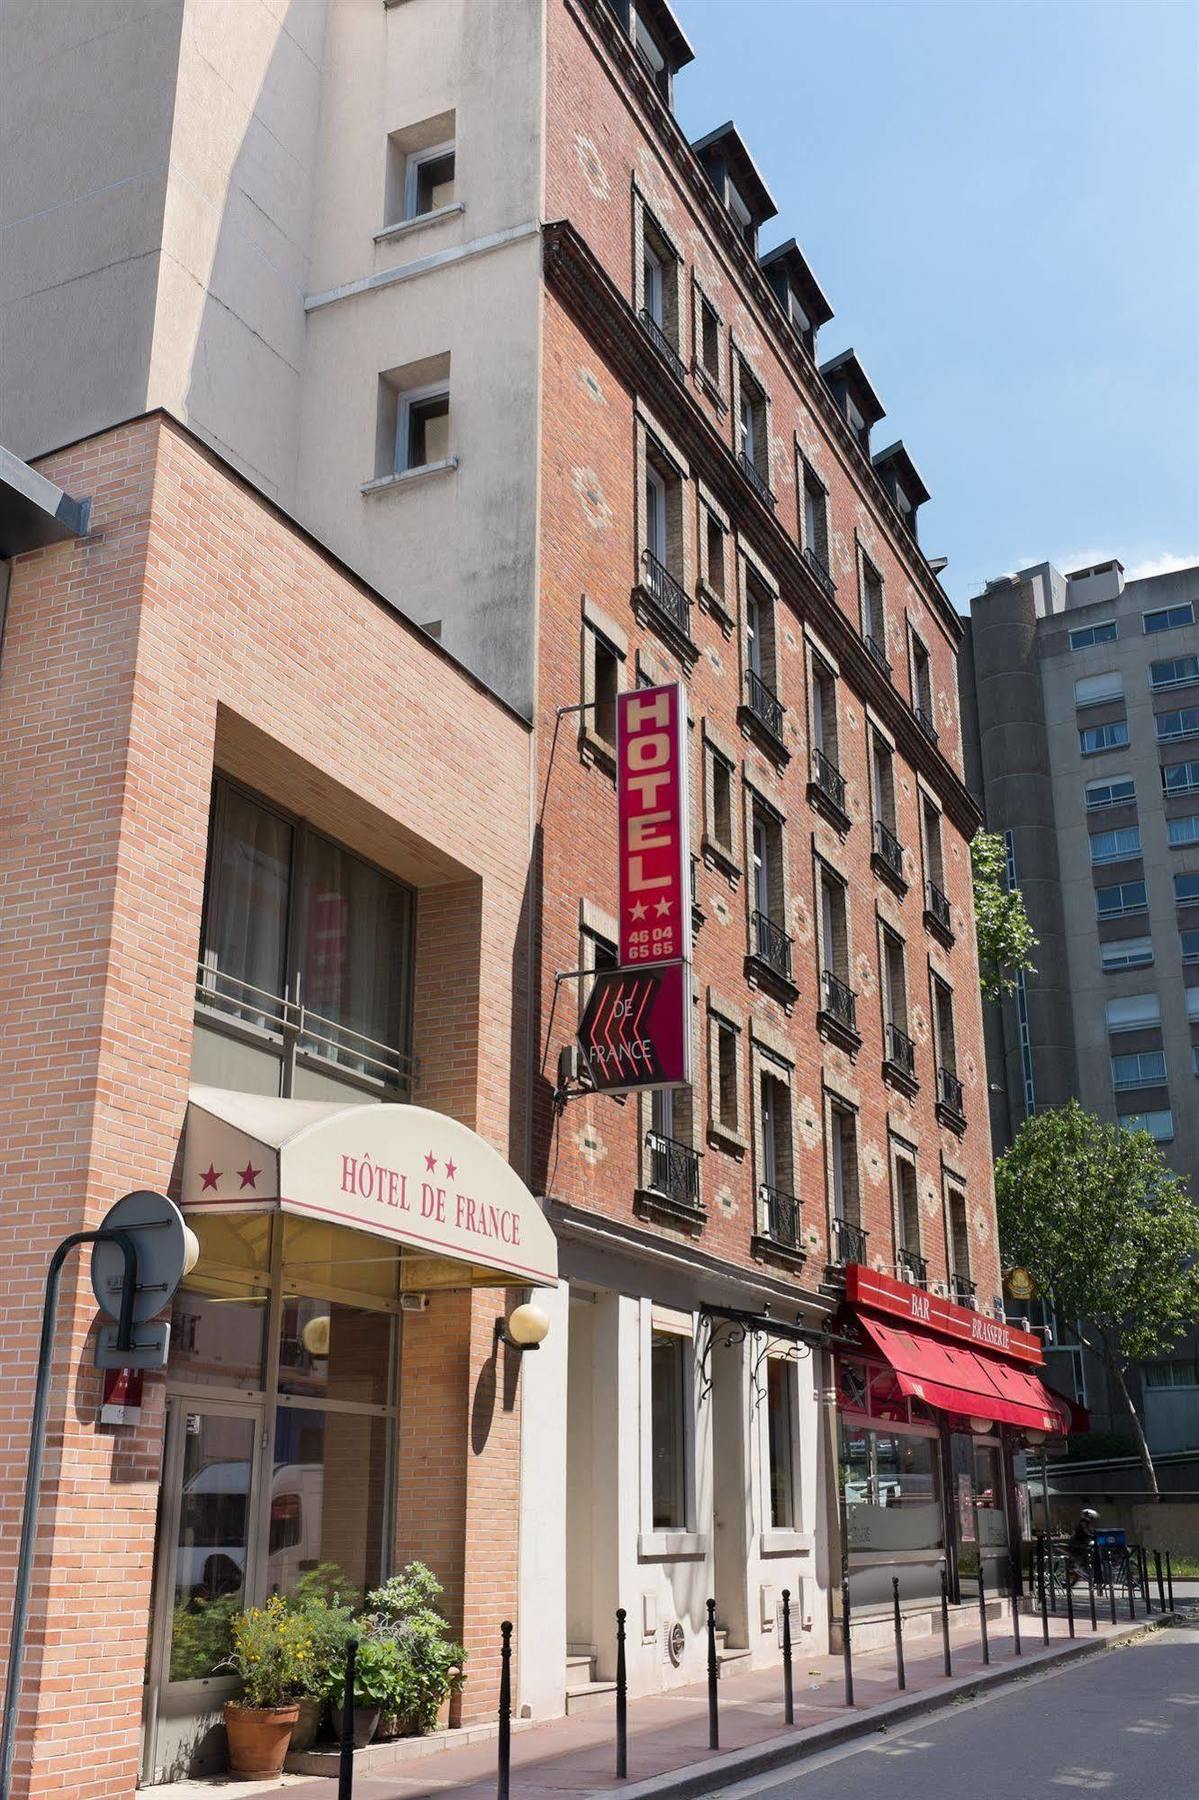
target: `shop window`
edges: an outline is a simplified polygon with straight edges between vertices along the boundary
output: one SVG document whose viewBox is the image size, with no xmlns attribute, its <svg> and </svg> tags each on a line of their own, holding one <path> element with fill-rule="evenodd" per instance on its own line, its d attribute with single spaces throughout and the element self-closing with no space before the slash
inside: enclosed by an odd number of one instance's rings
<svg viewBox="0 0 1199 1800">
<path fill-rule="evenodd" d="M 839 1420 L 839 1456 L 848 1549 L 850 1554 L 877 1551 L 881 1567 L 854 1567 L 851 1561 L 851 1601 L 856 1605 L 889 1606 L 891 1595 L 889 1555 L 904 1552 L 903 1590 L 910 1599 L 939 1593 L 939 1560 L 935 1554 L 945 1544 L 938 1446 L 935 1437 L 887 1432 L 842 1415 Z M 925 1562 L 914 1553 L 930 1552 Z"/>
<path fill-rule="evenodd" d="M 197 1409 L 186 1414 L 177 1543 L 174 1547 L 174 1582 L 167 1678 L 172 1682 L 206 1679 L 215 1673 L 230 1648 L 230 1620 L 246 1600 L 245 1583 L 251 1528 L 250 1506 L 252 1470 L 256 1446 L 256 1421 L 252 1418 L 233 1417 Z"/>
<path fill-rule="evenodd" d="M 790 1361 L 781 1357 L 768 1357 L 766 1366 L 770 1520 L 773 1529 L 798 1530 L 798 1515 L 796 1503 L 796 1452 L 797 1442 L 794 1368 Z"/>
<path fill-rule="evenodd" d="M 652 1525 L 655 1530 L 686 1530 L 688 1525 L 688 1488 L 687 1469 L 693 1348 L 690 1336 L 656 1330 L 651 1333 L 650 1356 L 651 1465 L 652 1473 Z"/>
<path fill-rule="evenodd" d="M 255 1046 L 279 1060 L 277 1093 L 296 1093 L 299 1069 L 311 1068 L 384 1089 L 407 1090 L 410 1080 L 409 1025 L 413 914 L 411 891 L 348 849 L 222 779 L 215 786 L 197 1002 L 199 1017 L 253 1034 Z"/>
</svg>

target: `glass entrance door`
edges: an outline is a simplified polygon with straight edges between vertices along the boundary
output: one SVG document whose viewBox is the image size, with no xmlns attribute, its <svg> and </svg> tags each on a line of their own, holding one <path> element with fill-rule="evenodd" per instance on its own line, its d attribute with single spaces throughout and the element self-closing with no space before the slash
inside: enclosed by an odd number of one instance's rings
<svg viewBox="0 0 1199 1800">
<path fill-rule="evenodd" d="M 168 1398 L 167 1431 L 147 1675 L 142 1781 L 153 1782 L 224 1769 L 225 1741 L 221 1718 L 222 1703 L 236 1693 L 236 1681 L 219 1667 L 229 1650 L 229 1620 L 255 1590 L 253 1518 L 261 1477 L 263 1411 L 261 1405 L 209 1400 L 179 1392 Z"/>
</svg>

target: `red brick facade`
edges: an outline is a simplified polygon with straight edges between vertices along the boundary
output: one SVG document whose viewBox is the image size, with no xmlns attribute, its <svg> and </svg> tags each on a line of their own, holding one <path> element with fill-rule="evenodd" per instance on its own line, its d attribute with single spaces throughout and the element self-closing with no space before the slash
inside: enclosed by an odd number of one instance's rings
<svg viewBox="0 0 1199 1800">
<path fill-rule="evenodd" d="M 215 768 L 239 777 L 400 873 L 419 890 L 414 1049 L 424 1072 L 423 1103 L 454 1113 L 519 1162 L 524 1123 L 513 1048 L 513 965 L 528 857 L 528 733 L 523 724 L 168 420 L 155 415 L 80 444 L 44 465 L 57 482 L 93 498 L 88 538 L 20 559 L 13 568 L 0 688 L 5 743 L 0 841 L 5 919 L 0 980 L 7 1067 L 0 1150 L 5 1298 L 0 1436 L 10 1447 L 0 1478 L 0 1613 L 7 1613 L 19 1527 L 21 1485 L 43 1274 L 54 1243 L 98 1218 L 130 1186 L 169 1186 L 185 1116 L 211 780 Z M 99 1381 L 92 1368 L 93 1296 L 77 1258 L 64 1286 L 22 1717 L 36 1735 L 32 1780 L 19 1770 L 18 1794 L 127 1797 L 135 1783 L 162 1432 L 162 1378 L 147 1378 L 146 1412 L 137 1431 L 98 1427 Z M 479 1667 L 479 1706 L 490 1706 L 489 1648 L 515 1603 L 515 1514 L 494 1500 L 516 1488 L 516 1396 L 490 1393 L 491 1327 L 503 1290 L 455 1300 L 455 1362 L 429 1351 L 452 1405 L 431 1387 L 422 1403 L 433 1424 L 409 1434 L 410 1465 L 430 1518 L 485 1514 L 494 1543 L 485 1586 L 464 1566 L 462 1536 L 418 1544 L 445 1577 Z M 440 1307 L 411 1328 L 415 1360 L 437 1332 Z M 416 1551 L 419 1534 L 400 1511 L 399 1546 Z M 414 1386 L 408 1416 L 423 1408 Z"/>
<path fill-rule="evenodd" d="M 986 1307 L 999 1287 L 968 841 L 976 819 L 963 789 L 954 661 L 959 627 L 809 360 L 776 311 L 705 177 L 603 4 L 563 0 L 550 7 L 547 190 L 548 239 L 544 334 L 540 667 L 541 780 L 545 794 L 542 1013 L 548 1016 L 554 971 L 579 966 L 581 902 L 615 913 L 615 794 L 609 760 L 586 722 L 549 757 L 553 706 L 594 698 L 587 684 L 588 630 L 597 629 L 621 654 L 621 686 L 685 677 L 690 713 L 693 848 L 700 853 L 694 980 L 696 1082 L 688 1136 L 702 1154 L 703 1251 L 753 1268 L 760 1147 L 753 1126 L 753 1039 L 790 1061 L 795 1191 L 801 1201 L 807 1260 L 796 1281 L 815 1288 L 828 1260 L 827 1106 L 832 1098 L 856 1111 L 858 1180 L 871 1262 L 894 1268 L 892 1138 L 914 1154 L 929 1280 L 947 1281 L 946 1190 L 965 1193 L 970 1224 L 970 1270 Z M 577 1099 L 553 1125 L 544 1091 L 538 1121 L 556 1195 L 625 1218 L 641 1179 L 647 1104 Z M 744 811 L 758 796 L 781 822 L 783 901 L 798 993 L 786 1000 L 747 979 L 749 859 Z M 642 486 L 646 445 L 677 482 L 681 544 L 671 543 L 673 570 L 690 600 L 690 649 L 658 624 L 636 593 L 645 538 Z M 860 1047 L 851 1053 L 818 1030 L 818 858 L 847 883 L 850 985 L 855 989 Z M 745 566 L 774 592 L 774 648 L 786 754 L 773 754 L 745 723 Z M 640 224 L 647 211 L 679 256 L 679 379 L 636 322 Z M 837 671 L 838 763 L 847 783 L 848 829 L 839 829 L 809 799 L 813 653 Z M 735 467 L 730 367 L 739 352 L 768 394 L 772 516 Z M 884 1082 L 879 925 L 902 938 L 918 1092 Z M 895 831 L 905 848 L 903 897 L 873 868 L 868 723 L 894 742 Z M 956 1065 L 964 1087 L 965 1130 L 944 1125 L 937 1113 L 929 970 L 952 987 Z M 799 559 L 797 460 L 802 453 L 827 489 L 832 598 Z M 943 885 L 953 912 L 951 948 L 926 927 L 919 780 L 942 813 Z M 708 1075 L 714 1010 L 738 1024 L 738 1132 L 708 1131 L 717 1112 Z M 861 642 L 857 543 L 883 577 L 891 679 L 871 667 Z M 735 762 L 732 855 L 714 846 L 705 739 Z M 721 315 L 720 392 L 697 376 L 694 285 L 700 284 Z M 938 743 L 915 729 L 907 635 L 911 628 L 929 651 Z M 723 605 L 703 588 L 705 499 L 726 523 Z"/>
</svg>

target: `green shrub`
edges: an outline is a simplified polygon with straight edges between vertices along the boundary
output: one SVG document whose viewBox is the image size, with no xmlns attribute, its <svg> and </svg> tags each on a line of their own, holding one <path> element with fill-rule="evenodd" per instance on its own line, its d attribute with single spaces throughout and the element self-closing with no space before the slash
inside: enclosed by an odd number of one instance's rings
<svg viewBox="0 0 1199 1800">
<path fill-rule="evenodd" d="M 234 1614 L 230 1622 L 231 1650 L 219 1667 L 233 1671 L 242 1682 L 242 1703 L 248 1707 L 270 1709 L 290 1704 L 294 1699 L 311 1691 L 315 1665 L 312 1636 L 301 1612 L 290 1606 L 283 1596 L 275 1594 L 264 1605 Z"/>
</svg>

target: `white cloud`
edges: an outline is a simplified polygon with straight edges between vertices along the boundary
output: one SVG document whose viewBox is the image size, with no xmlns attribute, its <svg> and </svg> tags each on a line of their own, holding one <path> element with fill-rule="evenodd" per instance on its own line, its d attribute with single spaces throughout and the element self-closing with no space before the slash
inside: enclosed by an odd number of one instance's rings
<svg viewBox="0 0 1199 1800">
<path fill-rule="evenodd" d="M 1169 553 L 1164 553 L 1156 557 L 1146 559 L 1125 570 L 1126 580 L 1140 580 L 1189 568 L 1199 565 L 1199 552 L 1188 555 L 1176 555 Z"/>
</svg>

